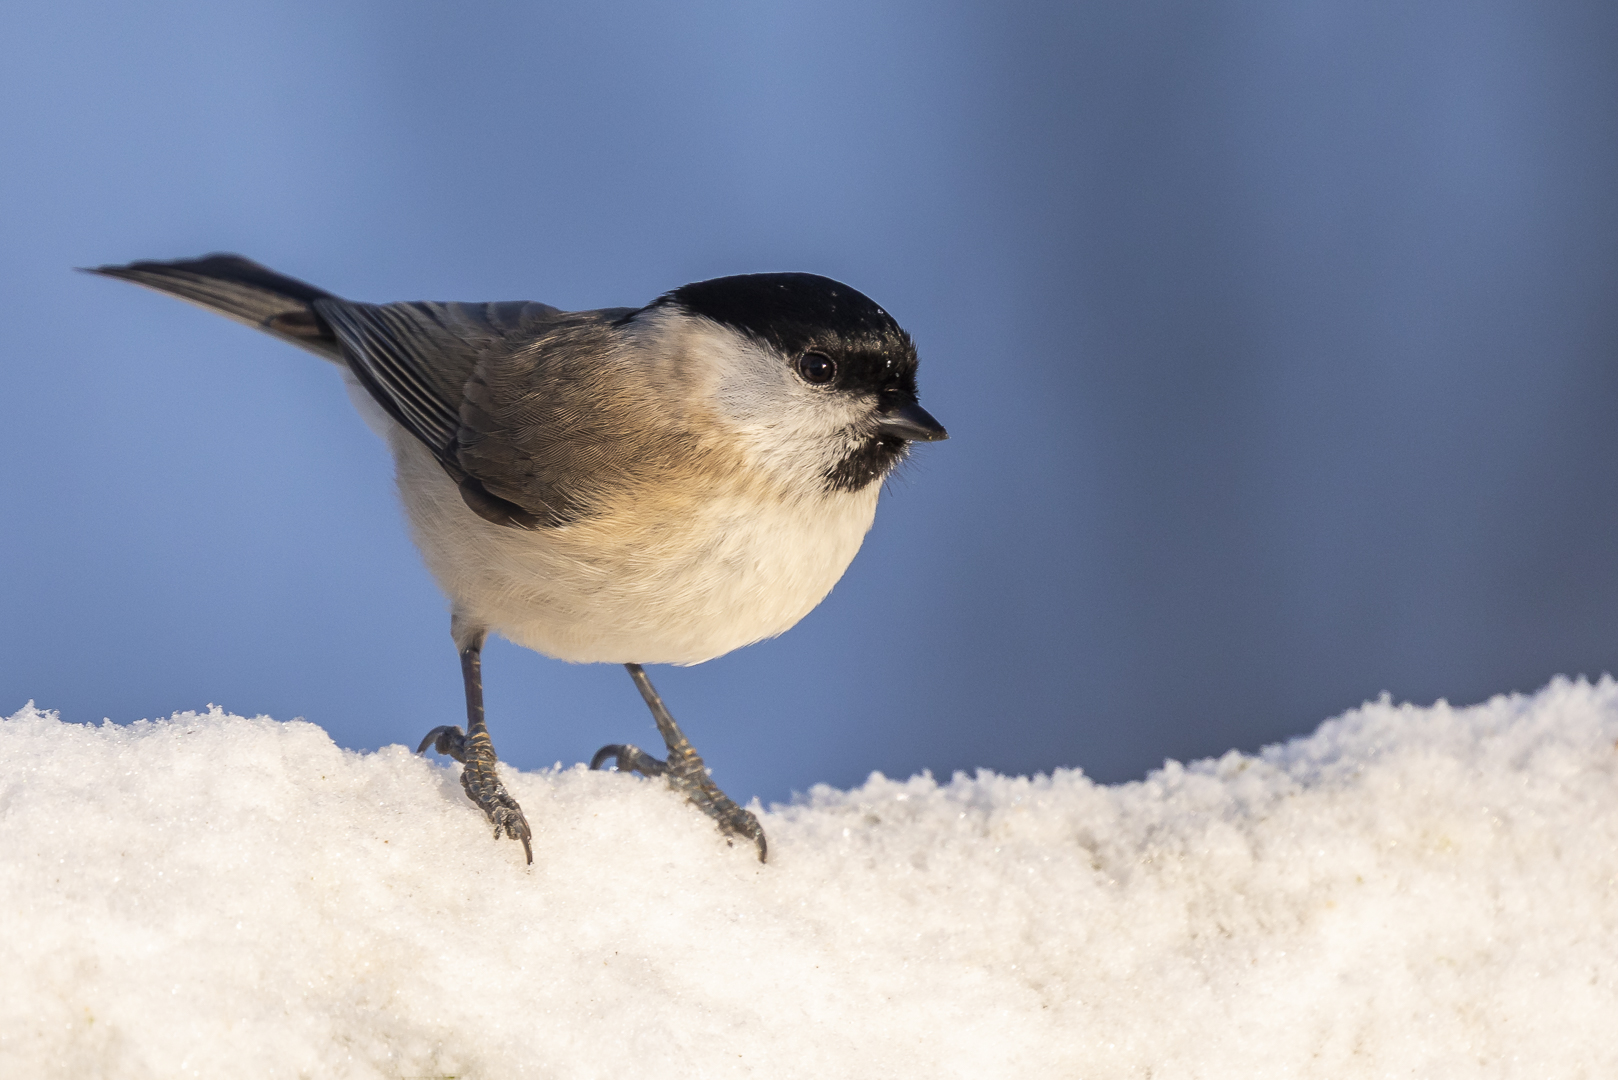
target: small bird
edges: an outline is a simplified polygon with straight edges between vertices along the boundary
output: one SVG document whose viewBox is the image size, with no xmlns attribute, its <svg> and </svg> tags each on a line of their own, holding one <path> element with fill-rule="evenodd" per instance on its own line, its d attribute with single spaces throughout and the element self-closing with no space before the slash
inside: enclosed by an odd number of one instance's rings
<svg viewBox="0 0 1618 1080">
<path fill-rule="evenodd" d="M 629 743 L 604 746 L 590 762 L 665 778 L 730 836 L 747 837 L 768 857 L 758 819 L 720 791 L 646 676 L 644 663 L 693 665 L 788 630 L 820 602 L 844 573 L 872 525 L 881 484 L 915 442 L 946 439 L 946 430 L 918 403 L 916 347 L 890 315 L 858 290 L 806 272 L 747 274 L 686 284 L 640 307 L 567 312 L 535 301 L 354 303 L 230 253 L 189 260 L 138 262 L 90 269 L 182 298 L 290 342 L 342 367 L 355 404 L 387 441 L 395 458 L 398 487 L 416 544 L 451 605 L 451 633 L 461 660 L 468 727 L 441 725 L 420 742 L 463 763 L 462 787 L 500 834 L 519 840 L 532 864 L 531 830 L 520 807 L 502 785 L 484 715 L 480 653 L 489 632 L 564 661 L 623 663 L 648 706 L 668 751 L 660 760 Z"/>
</svg>

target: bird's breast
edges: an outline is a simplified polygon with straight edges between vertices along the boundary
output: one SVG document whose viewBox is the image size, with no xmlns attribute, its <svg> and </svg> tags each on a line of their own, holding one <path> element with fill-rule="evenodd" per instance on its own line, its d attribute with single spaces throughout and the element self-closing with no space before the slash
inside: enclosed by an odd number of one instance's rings
<svg viewBox="0 0 1618 1080">
<path fill-rule="evenodd" d="M 453 483 L 419 443 L 395 440 L 400 488 L 419 548 L 458 612 L 521 645 L 570 662 L 697 663 L 789 629 L 823 599 L 847 568 L 872 524 L 879 485 L 857 492 L 787 492 L 748 482 L 745 476 L 718 477 L 697 485 L 667 485 L 619 497 L 586 520 L 555 528 L 527 531 L 491 525 L 467 509 Z"/>
</svg>

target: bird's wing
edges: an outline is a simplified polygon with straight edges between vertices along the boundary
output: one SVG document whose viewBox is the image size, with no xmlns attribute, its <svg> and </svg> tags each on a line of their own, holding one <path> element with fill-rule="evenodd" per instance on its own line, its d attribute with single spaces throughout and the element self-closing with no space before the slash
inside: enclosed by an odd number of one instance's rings
<svg viewBox="0 0 1618 1080">
<path fill-rule="evenodd" d="M 613 321 L 629 310 L 565 313 L 543 304 L 516 302 L 481 304 L 414 302 L 371 306 L 334 299 L 314 300 L 314 308 L 333 331 L 354 374 L 390 416 L 428 447 L 457 484 L 468 507 L 495 524 L 539 529 L 575 520 L 586 510 L 594 430 L 600 427 L 600 415 L 589 407 L 588 377 L 576 377 L 611 346 Z"/>
<path fill-rule="evenodd" d="M 374 305 L 321 297 L 312 304 L 322 319 L 331 327 L 354 374 L 387 413 L 430 448 L 446 464 L 453 465 L 460 405 L 465 385 L 481 360 L 510 350 L 524 323 L 541 323 L 559 313 L 546 305 L 517 303 L 481 304 L 417 302 Z"/>
<path fill-rule="evenodd" d="M 617 490 L 643 482 L 649 471 L 672 458 L 678 436 L 667 431 L 668 395 L 646 368 L 627 360 L 621 347 L 621 322 L 634 309 L 607 309 L 559 315 L 531 345 L 482 362 L 467 384 L 460 416 L 457 460 L 468 473 L 477 476 L 491 495 L 529 509 L 547 525 L 564 525 L 584 517 Z"/>
</svg>

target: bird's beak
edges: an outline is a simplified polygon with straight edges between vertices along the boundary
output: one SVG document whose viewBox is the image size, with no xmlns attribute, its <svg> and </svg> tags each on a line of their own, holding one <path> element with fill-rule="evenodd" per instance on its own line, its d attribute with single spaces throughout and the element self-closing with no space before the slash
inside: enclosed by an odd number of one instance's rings
<svg viewBox="0 0 1618 1080">
<path fill-rule="evenodd" d="M 916 402 L 910 402 L 879 411 L 879 433 L 912 441 L 940 441 L 948 438 L 947 430 Z"/>
</svg>

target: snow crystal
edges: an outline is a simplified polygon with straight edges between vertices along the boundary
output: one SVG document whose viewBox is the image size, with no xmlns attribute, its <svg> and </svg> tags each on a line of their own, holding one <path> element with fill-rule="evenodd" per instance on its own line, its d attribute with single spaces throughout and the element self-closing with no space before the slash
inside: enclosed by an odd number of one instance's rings
<svg viewBox="0 0 1618 1080">
<path fill-rule="evenodd" d="M 494 839 L 448 769 L 392 746 L 367 755 L 338 749 L 317 726 L 211 713 L 124 726 L 67 725 L 29 706 L 0 725 L 0 1075 L 39 1077 L 734 1077 L 1063 1076 L 1110 1077 L 1615 1076 L 1618 1061 L 1618 684 L 1557 681 L 1534 697 L 1503 697 L 1469 709 L 1369 704 L 1284 747 L 1163 769 L 1136 783 L 1105 787 L 1067 770 L 1048 777 L 873 778 L 857 791 L 823 789 L 763 815 L 773 858 L 763 867 L 658 783 L 575 768 L 504 775 L 534 828 L 535 866 L 524 868 L 520 844 Z"/>
</svg>

